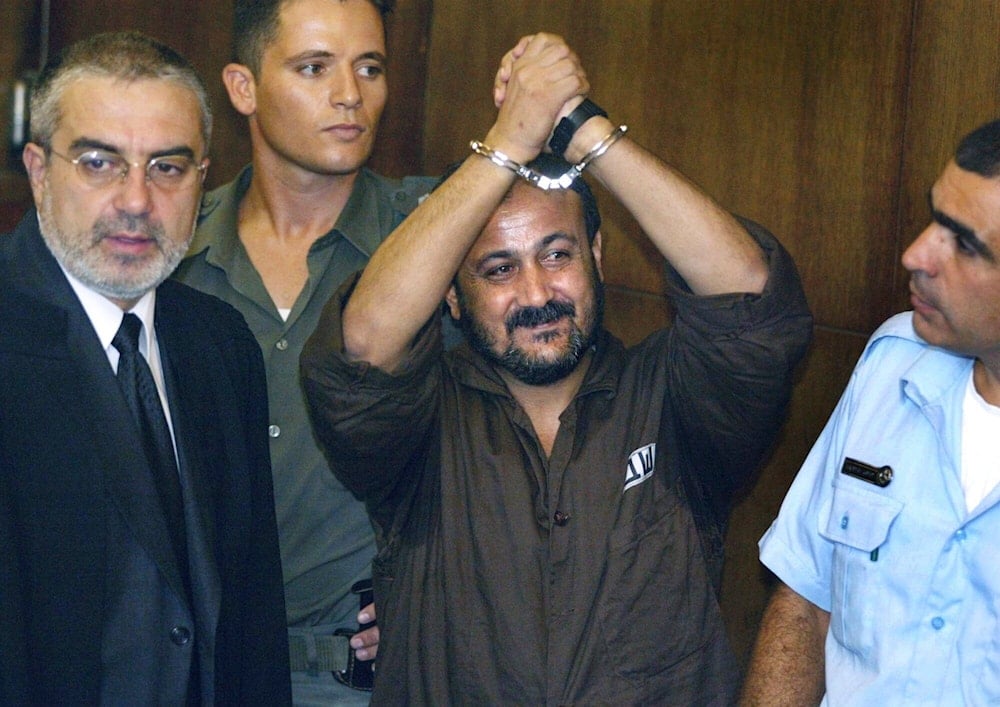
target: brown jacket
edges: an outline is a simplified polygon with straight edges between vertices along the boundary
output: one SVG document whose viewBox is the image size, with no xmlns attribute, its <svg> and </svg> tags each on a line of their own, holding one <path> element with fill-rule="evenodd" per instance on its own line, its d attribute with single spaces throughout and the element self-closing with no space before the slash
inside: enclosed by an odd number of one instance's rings
<svg viewBox="0 0 1000 707">
<path fill-rule="evenodd" d="M 727 643 L 717 599 L 726 519 L 732 496 L 746 482 L 780 426 L 790 391 L 792 370 L 810 340 L 811 320 L 791 259 L 771 237 L 754 226 L 753 231 L 769 252 L 772 274 L 762 296 L 693 297 L 679 284 L 672 298 L 677 314 L 674 325 L 630 349 L 604 332 L 579 393 L 566 411 L 550 457 L 546 460 L 529 421 L 491 366 L 465 346 L 443 354 L 436 320 L 421 333 L 401 376 L 342 359 L 340 311 L 347 294 L 331 301 L 302 357 L 304 382 L 318 431 L 341 481 L 367 502 L 381 546 L 374 573 L 382 634 L 374 704 L 725 704 L 732 701 L 740 676 Z"/>
</svg>

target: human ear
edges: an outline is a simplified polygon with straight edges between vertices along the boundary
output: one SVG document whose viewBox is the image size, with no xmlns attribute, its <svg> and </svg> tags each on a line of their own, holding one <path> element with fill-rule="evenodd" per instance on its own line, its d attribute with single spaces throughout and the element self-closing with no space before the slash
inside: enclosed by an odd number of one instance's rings
<svg viewBox="0 0 1000 707">
<path fill-rule="evenodd" d="M 604 277 L 602 267 L 602 236 L 600 231 L 598 230 L 595 234 L 591 247 L 592 254 L 594 259 L 595 267 L 601 282 L 604 282 Z"/>
<path fill-rule="evenodd" d="M 26 169 L 36 207 L 40 207 L 45 185 L 45 179 L 48 163 L 44 148 L 34 143 L 29 142 L 24 147 L 22 153 L 22 161 Z"/>
<path fill-rule="evenodd" d="M 247 66 L 236 63 L 231 63 L 222 68 L 222 80 L 225 86 L 232 105 L 241 115 L 250 116 L 256 111 L 256 82 L 252 71 Z"/>
<path fill-rule="evenodd" d="M 450 315 L 457 322 L 461 317 L 457 292 L 455 286 L 451 285 L 445 297 L 445 301 L 449 309 Z"/>
</svg>

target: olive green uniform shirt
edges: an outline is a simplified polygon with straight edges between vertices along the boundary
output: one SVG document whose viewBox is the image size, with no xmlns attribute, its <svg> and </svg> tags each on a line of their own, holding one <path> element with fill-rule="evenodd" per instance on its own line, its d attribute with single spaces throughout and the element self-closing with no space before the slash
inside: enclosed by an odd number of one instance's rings
<svg viewBox="0 0 1000 707">
<path fill-rule="evenodd" d="M 266 367 L 270 411 L 269 430 L 276 508 L 289 627 L 328 625 L 355 627 L 359 599 L 349 591 L 355 581 L 370 576 L 376 541 L 364 506 L 334 478 L 313 436 L 299 380 L 299 356 L 305 342 L 314 329 L 323 305 L 349 275 L 364 267 L 373 251 L 392 229 L 411 211 L 436 180 L 428 178 L 386 179 L 364 168 L 358 175 L 355 187 L 334 228 L 315 242 L 308 253 L 308 279 L 286 321 L 281 317 L 238 236 L 238 206 L 250 183 L 252 172 L 248 166 L 231 182 L 205 195 L 194 241 L 187 257 L 174 276 L 183 282 L 226 301 L 242 313 L 262 349 Z"/>
</svg>

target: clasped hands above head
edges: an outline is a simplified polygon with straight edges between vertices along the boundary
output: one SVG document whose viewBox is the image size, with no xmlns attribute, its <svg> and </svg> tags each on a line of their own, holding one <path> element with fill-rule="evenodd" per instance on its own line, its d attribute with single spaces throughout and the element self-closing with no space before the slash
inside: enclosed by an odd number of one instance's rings
<svg viewBox="0 0 1000 707">
<path fill-rule="evenodd" d="M 544 150 L 555 127 L 561 118 L 567 115 L 584 99 L 590 88 L 586 74 L 577 56 L 560 36 L 544 33 L 523 37 L 502 59 L 494 81 L 493 95 L 498 111 L 497 120 L 483 141 L 489 147 L 504 154 L 511 160 L 520 164 L 528 163 Z"/>
</svg>

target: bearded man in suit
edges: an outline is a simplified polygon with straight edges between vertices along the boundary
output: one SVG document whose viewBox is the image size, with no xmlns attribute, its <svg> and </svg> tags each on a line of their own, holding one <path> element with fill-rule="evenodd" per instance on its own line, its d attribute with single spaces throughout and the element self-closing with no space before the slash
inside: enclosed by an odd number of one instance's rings
<svg viewBox="0 0 1000 707">
<path fill-rule="evenodd" d="M 211 116 L 204 86 L 189 63 L 166 46 L 134 32 L 98 35 L 74 45 L 42 74 L 32 93 L 32 140 L 22 153 L 36 204 L 11 234 L 0 239 L 0 574 L 0 704 L 285 704 L 290 701 L 283 598 L 266 431 L 267 404 L 261 352 L 239 313 L 219 301 L 167 279 L 190 244 L 207 163 Z M 138 384 L 125 381 L 125 370 L 134 371 Z"/>
</svg>

